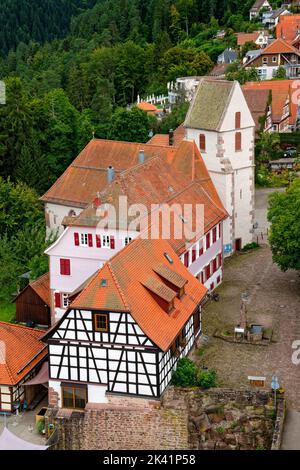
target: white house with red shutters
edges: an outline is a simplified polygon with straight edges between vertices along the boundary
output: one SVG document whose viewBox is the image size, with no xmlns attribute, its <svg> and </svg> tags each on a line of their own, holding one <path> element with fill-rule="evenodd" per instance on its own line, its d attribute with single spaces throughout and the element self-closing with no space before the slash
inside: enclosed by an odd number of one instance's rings
<svg viewBox="0 0 300 470">
<path fill-rule="evenodd" d="M 149 216 L 146 227 L 151 227 L 151 217 L 155 212 L 152 206 L 166 204 L 183 207 L 187 204 L 192 205 L 194 214 L 197 205 L 202 205 L 204 219 L 200 230 L 196 229 L 194 238 L 188 239 L 184 234 L 184 228 L 188 222 L 181 213 L 175 212 L 174 216 L 182 229 L 182 238 L 178 239 L 171 233 L 168 242 L 192 274 L 209 289 L 213 289 L 221 283 L 223 275 L 223 221 L 227 218 L 227 214 L 212 183 L 196 145 L 192 142 L 184 142 L 185 150 L 183 154 L 193 171 L 193 180 L 186 178 L 190 170 L 184 164 L 185 172 L 180 171 L 178 162 L 172 160 L 172 166 L 159 157 L 155 157 L 117 175 L 107 187 L 98 196 L 91 205 L 84 209 L 78 217 L 69 217 L 65 222 L 66 228 L 58 240 L 46 251 L 50 259 L 50 284 L 52 304 L 52 323 L 61 318 L 68 307 L 70 298 L 83 289 L 87 280 L 118 252 L 141 234 L 140 227 L 133 231 L 130 227 L 131 218 L 125 227 L 121 227 L 119 216 L 115 226 L 108 229 L 99 227 L 99 208 L 105 208 L 108 203 L 117 208 L 120 197 L 127 196 L 129 207 L 135 204 L 143 204 L 147 209 Z"/>
</svg>

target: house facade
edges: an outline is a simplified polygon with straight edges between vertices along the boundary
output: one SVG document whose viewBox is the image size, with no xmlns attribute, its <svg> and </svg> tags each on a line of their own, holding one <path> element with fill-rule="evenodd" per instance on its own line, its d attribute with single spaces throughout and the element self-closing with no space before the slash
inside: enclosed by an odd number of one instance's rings
<svg viewBox="0 0 300 470">
<path fill-rule="evenodd" d="M 295 79 L 300 77 L 300 51 L 280 38 L 274 41 L 264 49 L 260 51 L 260 54 L 250 59 L 243 65 L 246 69 L 255 68 L 261 80 L 270 80 L 274 78 L 279 68 L 283 68 L 288 79 Z"/>
<path fill-rule="evenodd" d="M 258 94 L 257 99 L 258 101 L 261 93 L 266 92 L 269 94 L 269 112 L 271 115 L 269 119 L 266 119 L 265 123 L 271 123 L 271 126 L 266 127 L 264 131 L 271 132 L 290 132 L 298 129 L 299 125 L 298 121 L 299 109 L 299 93 L 300 79 L 298 87 L 296 81 L 292 80 L 267 80 L 263 81 L 246 83 L 243 87 L 244 94 Z"/>
<path fill-rule="evenodd" d="M 112 258 L 93 278 L 73 302 L 60 321 L 43 338 L 49 345 L 49 402 L 54 406 L 62 408 L 83 409 L 89 404 L 107 403 L 112 395 L 116 394 L 155 399 L 160 397 L 170 382 L 178 360 L 188 354 L 201 332 L 201 304 L 208 291 L 188 272 L 166 240 L 137 239 Z"/>
<path fill-rule="evenodd" d="M 121 226 L 119 216 L 115 225 L 110 224 L 109 228 L 100 228 L 101 214 L 105 209 L 108 202 L 118 210 L 120 198 L 127 197 L 128 208 L 142 203 L 147 209 L 150 218 L 145 221 L 144 228 L 153 225 L 164 204 L 173 211 L 183 234 L 186 226 L 183 213 L 176 213 L 177 207 L 192 206 L 194 214 L 198 203 L 204 210 L 203 225 L 196 232 L 192 239 L 176 238 L 171 232 L 169 237 L 170 243 L 186 268 L 203 284 L 211 291 L 223 281 L 223 222 L 226 218 L 227 214 L 216 192 L 197 147 L 193 142 L 183 142 L 184 148 L 195 149 L 195 158 L 182 163 L 195 171 L 195 182 L 190 182 L 190 171 L 185 165 L 185 174 L 175 169 L 182 164 L 173 160 L 172 167 L 159 158 L 155 158 L 122 173 L 103 191 L 99 194 L 99 198 L 87 208 L 77 217 L 69 221 L 68 226 L 60 237 L 46 252 L 49 256 L 52 321 L 53 325 L 64 314 L 75 291 L 81 288 L 82 284 L 117 253 L 139 236 L 142 230 L 139 225 L 134 231 L 130 226 L 133 219 L 128 220 L 125 226 Z M 158 229 L 158 237 L 164 236 Z M 192 157 L 193 151 L 185 154 Z"/>
<path fill-rule="evenodd" d="M 270 2 L 267 0 L 256 0 L 254 4 L 250 10 L 250 20 L 252 20 L 258 17 L 260 13 L 264 10 L 265 11 L 271 11 L 272 9 Z"/>
<path fill-rule="evenodd" d="M 199 148 L 203 159 L 222 202 L 230 217 L 224 222 L 223 242 L 225 254 L 229 254 L 252 242 L 253 236 L 254 212 L 254 142 L 255 124 L 239 83 L 204 78 L 201 82 L 189 110 L 185 123 L 187 138 L 195 141 Z"/>
</svg>

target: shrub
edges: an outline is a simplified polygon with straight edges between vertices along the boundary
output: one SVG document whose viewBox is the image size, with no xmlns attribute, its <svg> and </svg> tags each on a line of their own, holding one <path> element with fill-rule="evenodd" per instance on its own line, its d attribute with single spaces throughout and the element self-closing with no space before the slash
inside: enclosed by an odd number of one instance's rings
<svg viewBox="0 0 300 470">
<path fill-rule="evenodd" d="M 178 361 L 177 369 L 173 374 L 172 380 L 172 384 L 178 387 L 192 387 L 197 386 L 197 375 L 198 371 L 197 367 L 193 361 L 187 358 L 183 358 Z"/>
<path fill-rule="evenodd" d="M 36 425 L 36 430 L 39 434 L 43 435 L 43 432 L 45 428 L 45 420 L 40 420 Z"/>
<path fill-rule="evenodd" d="M 242 248 L 242 251 L 246 251 L 259 248 L 259 244 L 258 244 L 255 242 L 251 243 L 250 243 L 246 245 Z"/>
<path fill-rule="evenodd" d="M 215 388 L 217 385 L 217 376 L 216 371 L 212 370 L 201 370 L 199 374 L 198 375 L 197 381 L 197 385 L 204 389 Z"/>
</svg>

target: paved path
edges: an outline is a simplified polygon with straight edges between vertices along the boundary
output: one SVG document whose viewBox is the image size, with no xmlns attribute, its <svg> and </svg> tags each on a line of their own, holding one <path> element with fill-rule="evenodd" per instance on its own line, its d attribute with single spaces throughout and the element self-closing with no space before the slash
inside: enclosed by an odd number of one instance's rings
<svg viewBox="0 0 300 470">
<path fill-rule="evenodd" d="M 285 424 L 283 439 L 281 450 L 300 450 L 300 412 L 293 410 L 289 410 L 287 413 Z"/>
</svg>

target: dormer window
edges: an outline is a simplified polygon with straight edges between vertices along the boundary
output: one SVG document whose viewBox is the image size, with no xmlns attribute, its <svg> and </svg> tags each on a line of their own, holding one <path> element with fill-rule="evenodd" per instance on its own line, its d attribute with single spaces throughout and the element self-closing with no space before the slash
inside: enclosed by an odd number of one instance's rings
<svg viewBox="0 0 300 470">
<path fill-rule="evenodd" d="M 178 298 L 182 298 L 185 294 L 185 287 L 187 283 L 187 281 L 184 277 L 172 270 L 167 266 L 163 264 L 161 264 L 152 269 L 154 272 L 159 275 L 162 280 L 167 286 L 169 288 L 176 293 Z"/>
<path fill-rule="evenodd" d="M 176 293 L 169 287 L 164 283 L 158 279 L 150 277 L 147 281 L 143 282 L 143 286 L 151 293 L 153 297 L 165 312 L 169 314 L 171 313 L 175 306 L 174 301 L 176 297 Z"/>
</svg>

